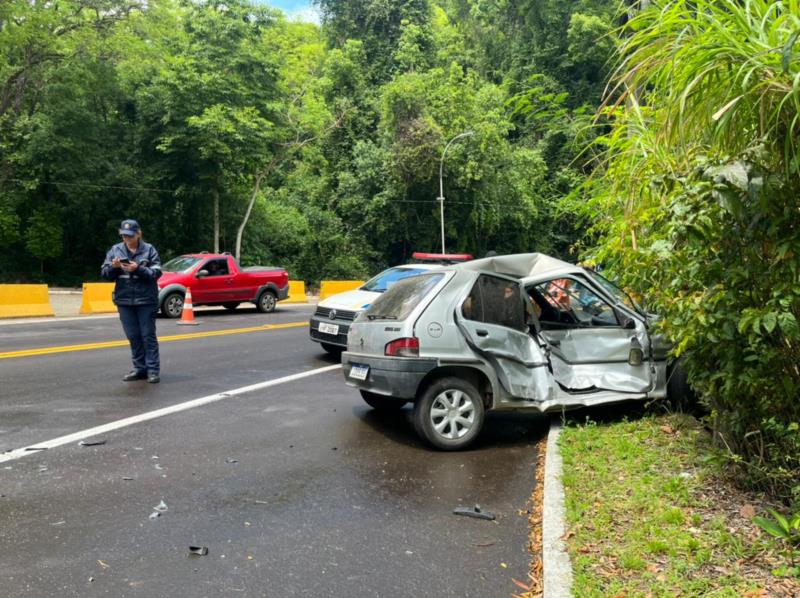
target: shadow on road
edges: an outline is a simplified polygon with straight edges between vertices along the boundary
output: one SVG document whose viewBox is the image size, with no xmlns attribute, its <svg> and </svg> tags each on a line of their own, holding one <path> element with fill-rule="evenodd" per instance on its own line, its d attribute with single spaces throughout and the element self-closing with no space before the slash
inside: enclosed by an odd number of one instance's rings
<svg viewBox="0 0 800 598">
<path fill-rule="evenodd" d="M 488 450 L 500 447 L 508 448 L 528 446 L 536 442 L 547 432 L 549 419 L 546 415 L 534 413 L 497 413 L 491 412 L 486 415 L 485 425 L 476 441 L 466 450 L 470 452 Z M 359 405 L 353 406 L 352 414 L 374 430 L 399 444 L 436 452 L 435 448 L 429 447 L 415 432 L 412 419 L 412 407 L 410 404 L 397 412 L 383 412 Z"/>
</svg>

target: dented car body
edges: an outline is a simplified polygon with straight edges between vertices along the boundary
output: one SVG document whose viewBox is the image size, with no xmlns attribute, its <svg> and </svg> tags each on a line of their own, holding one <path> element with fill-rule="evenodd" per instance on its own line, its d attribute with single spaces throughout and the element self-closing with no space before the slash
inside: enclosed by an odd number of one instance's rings
<svg viewBox="0 0 800 598">
<path fill-rule="evenodd" d="M 477 436 L 487 410 L 532 410 L 547 412 L 633 399 L 663 398 L 667 396 L 668 345 L 661 336 L 650 334 L 650 317 L 629 296 L 596 273 L 542 254 L 535 253 L 492 257 L 442 269 L 404 280 L 378 299 L 352 324 L 348 336 L 348 351 L 341 357 L 346 383 L 358 388 L 368 404 L 380 409 L 397 408 L 413 400 L 416 430 L 437 448 L 454 450 L 467 446 Z"/>
</svg>

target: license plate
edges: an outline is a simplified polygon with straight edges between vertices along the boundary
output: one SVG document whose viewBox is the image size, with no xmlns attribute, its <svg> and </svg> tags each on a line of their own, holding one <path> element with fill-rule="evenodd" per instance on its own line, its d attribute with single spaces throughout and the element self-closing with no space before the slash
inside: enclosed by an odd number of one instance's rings
<svg viewBox="0 0 800 598">
<path fill-rule="evenodd" d="M 320 323 L 319 326 L 319 332 L 325 334 L 334 335 L 334 336 L 339 334 L 339 326 L 334 324 Z"/>
<path fill-rule="evenodd" d="M 355 364 L 351 366 L 349 374 L 351 378 L 358 380 L 365 381 L 367 378 L 369 371 L 369 366 Z"/>
</svg>

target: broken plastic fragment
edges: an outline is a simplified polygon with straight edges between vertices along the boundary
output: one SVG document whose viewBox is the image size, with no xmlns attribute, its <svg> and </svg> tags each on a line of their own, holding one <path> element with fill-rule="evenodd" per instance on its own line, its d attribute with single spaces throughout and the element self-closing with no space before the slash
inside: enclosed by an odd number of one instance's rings
<svg viewBox="0 0 800 598">
<path fill-rule="evenodd" d="M 106 444 L 107 441 L 103 439 L 100 439 L 96 440 L 81 440 L 78 444 L 81 446 L 97 446 Z"/>
<path fill-rule="evenodd" d="M 481 506 L 477 504 L 472 507 L 458 507 L 452 512 L 456 515 L 460 515 L 480 519 L 488 520 L 492 521 L 496 519 L 494 513 L 482 511 Z"/>
<path fill-rule="evenodd" d="M 155 511 L 163 512 L 168 510 L 168 507 L 164 500 L 162 499 L 159 504 L 155 507 L 154 508 Z"/>
<path fill-rule="evenodd" d="M 204 556 L 208 554 L 208 548 L 204 546 L 189 546 L 189 556 L 193 555 Z"/>
<path fill-rule="evenodd" d="M 229 458 L 224 461 L 229 464 L 234 464 L 238 463 L 238 461 L 237 459 Z"/>
<path fill-rule="evenodd" d="M 149 519 L 152 520 L 157 519 L 159 516 L 160 518 L 161 513 L 157 511 L 153 511 L 149 516 Z"/>
</svg>

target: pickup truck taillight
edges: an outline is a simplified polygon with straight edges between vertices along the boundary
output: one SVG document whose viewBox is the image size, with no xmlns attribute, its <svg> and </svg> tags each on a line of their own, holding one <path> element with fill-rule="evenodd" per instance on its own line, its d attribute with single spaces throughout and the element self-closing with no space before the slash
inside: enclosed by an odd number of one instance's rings
<svg viewBox="0 0 800 598">
<path fill-rule="evenodd" d="M 419 357 L 419 339 L 415 337 L 409 338 L 402 338 L 394 340 L 386 344 L 385 349 L 385 356 L 411 357 Z"/>
</svg>

